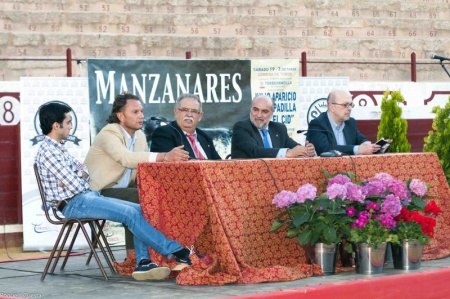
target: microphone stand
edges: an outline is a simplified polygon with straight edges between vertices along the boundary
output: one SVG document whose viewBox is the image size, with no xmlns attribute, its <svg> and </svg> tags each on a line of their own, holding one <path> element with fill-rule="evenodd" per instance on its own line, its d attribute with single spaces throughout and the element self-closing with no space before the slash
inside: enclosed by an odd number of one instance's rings
<svg viewBox="0 0 450 299">
<path fill-rule="evenodd" d="M 450 77 L 450 73 L 449 72 L 446 68 L 444 62 L 445 61 L 441 59 L 440 62 L 440 64 L 449 77 Z"/>
<path fill-rule="evenodd" d="M 168 121 L 161 118 L 152 116 L 153 117 L 150 117 L 151 120 L 158 121 L 164 123 L 172 128 L 178 134 L 180 139 L 180 144 L 178 145 L 182 145 L 184 146 L 183 138 L 181 133 Z"/>
</svg>

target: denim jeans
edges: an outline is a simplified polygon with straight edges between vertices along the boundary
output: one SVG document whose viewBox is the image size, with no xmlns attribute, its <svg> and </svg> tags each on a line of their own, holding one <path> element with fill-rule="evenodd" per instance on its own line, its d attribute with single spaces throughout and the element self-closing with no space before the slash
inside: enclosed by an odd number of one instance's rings
<svg viewBox="0 0 450 299">
<path fill-rule="evenodd" d="M 159 231 L 149 224 L 143 216 L 140 205 L 138 204 L 100 195 L 97 191 L 92 191 L 88 190 L 78 194 L 63 208 L 63 215 L 68 218 L 94 218 L 105 219 L 121 223 L 127 226 L 134 236 L 134 243 L 136 254 L 137 263 L 143 259 L 150 259 L 149 255 L 148 246 L 152 247 L 157 252 L 168 257 L 169 259 L 173 258 L 172 253 L 182 249 L 183 247 L 175 241 L 169 239 Z"/>
</svg>

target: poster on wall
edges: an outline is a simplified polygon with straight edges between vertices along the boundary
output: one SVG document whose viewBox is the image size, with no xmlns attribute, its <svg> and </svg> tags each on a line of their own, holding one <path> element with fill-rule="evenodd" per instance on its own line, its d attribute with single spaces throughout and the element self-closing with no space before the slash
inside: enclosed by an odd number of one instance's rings
<svg viewBox="0 0 450 299">
<path fill-rule="evenodd" d="M 250 81 L 250 60 L 140 60 L 118 59 L 87 59 L 89 87 L 89 97 L 92 121 L 91 126 L 92 139 L 106 124 L 106 120 L 111 111 L 113 101 L 117 94 L 127 91 L 139 96 L 143 101 L 145 118 L 143 130 L 150 144 L 153 130 L 161 123 L 150 119 L 152 117 L 162 118 L 168 121 L 174 120 L 174 113 L 175 101 L 180 94 L 187 93 L 198 95 L 201 101 L 204 114 L 198 126 L 208 132 L 213 139 L 217 150 L 223 159 L 229 152 L 231 141 L 231 129 L 234 123 L 244 118 L 248 113 L 241 107 L 248 107 L 251 100 Z"/>
<path fill-rule="evenodd" d="M 299 67 L 299 63 L 297 59 L 265 59 L 263 60 L 252 60 L 251 71 L 251 84 L 253 97 L 261 94 L 266 95 L 272 98 L 274 102 L 274 112 L 272 121 L 276 122 L 280 122 L 286 125 L 289 134 L 292 138 L 297 139 L 296 128 L 299 121 L 300 107 L 297 106 L 297 101 L 299 97 L 298 89 Z"/>
<path fill-rule="evenodd" d="M 87 82 L 86 78 L 28 78 L 21 78 L 20 94 L 21 98 L 21 138 L 21 166 L 22 188 L 22 202 L 24 250 L 47 250 L 52 248 L 59 232 L 60 227 L 49 223 L 46 218 L 43 209 L 48 208 L 43 206 L 38 189 L 33 169 L 34 159 L 41 141 L 45 138 L 39 126 L 38 108 L 43 104 L 49 101 L 60 101 L 69 105 L 72 109 L 72 119 L 73 127 L 66 141 L 65 146 L 74 157 L 82 162 L 85 157 L 90 146 L 89 122 L 90 118 Z M 74 248 L 86 248 L 87 245 L 83 237 L 78 237 Z M 117 244 L 124 243 L 123 228 L 122 229 L 122 237 L 106 232 L 109 237 L 113 237 Z M 108 227 L 116 227 L 108 223 Z"/>
</svg>

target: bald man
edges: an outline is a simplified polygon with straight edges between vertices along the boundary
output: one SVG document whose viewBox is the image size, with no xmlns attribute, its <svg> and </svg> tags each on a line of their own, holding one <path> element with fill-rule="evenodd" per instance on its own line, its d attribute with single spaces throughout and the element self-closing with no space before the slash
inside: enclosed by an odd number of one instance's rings
<svg viewBox="0 0 450 299">
<path fill-rule="evenodd" d="M 314 156 L 315 152 L 313 144 L 306 141 L 305 146 L 299 144 L 288 136 L 286 125 L 280 123 L 271 121 L 274 110 L 274 105 L 273 101 L 269 96 L 261 95 L 256 97 L 252 100 L 249 119 L 244 120 L 236 123 L 233 128 L 231 156 L 233 158 L 294 158 L 299 157 Z"/>
<path fill-rule="evenodd" d="M 380 150 L 380 146 L 372 143 L 357 129 L 356 120 L 350 116 L 354 105 L 352 101 L 352 96 L 349 91 L 336 89 L 330 92 L 327 99 L 327 104 L 328 108 L 326 112 L 321 113 L 318 117 L 310 121 L 307 134 L 307 139 L 314 144 L 316 151 L 318 155 L 331 150 L 336 150 L 349 155 L 365 155 L 372 154 Z"/>
</svg>

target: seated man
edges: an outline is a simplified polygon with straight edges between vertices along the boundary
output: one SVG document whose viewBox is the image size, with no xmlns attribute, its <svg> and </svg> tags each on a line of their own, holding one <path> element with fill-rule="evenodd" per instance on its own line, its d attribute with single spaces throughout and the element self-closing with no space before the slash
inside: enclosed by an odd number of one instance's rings
<svg viewBox="0 0 450 299">
<path fill-rule="evenodd" d="M 170 269 L 166 267 L 161 267 L 151 262 L 148 249 L 148 245 L 161 254 L 170 258 L 174 257 L 179 264 L 191 265 L 190 255 L 191 251 L 173 240 L 169 239 L 149 224 L 143 216 L 139 204 L 102 196 L 96 191 L 90 190 L 88 168 L 72 157 L 64 146 L 64 139 L 68 137 L 72 126 L 72 117 L 70 113 L 72 110 L 69 106 L 59 102 L 49 102 L 39 107 L 39 117 L 42 133 L 46 135 L 40 146 L 35 159 L 42 182 L 46 199 L 49 205 L 56 208 L 67 218 L 96 218 L 109 220 L 125 224 L 134 235 L 134 243 L 138 263 L 131 277 L 137 280 L 160 280 L 166 278 L 170 273 Z M 157 154 L 155 159 L 161 162 L 166 154 Z"/>
<path fill-rule="evenodd" d="M 306 141 L 305 146 L 302 146 L 288 136 L 287 129 L 284 124 L 270 121 L 273 115 L 274 109 L 274 104 L 272 99 L 265 95 L 260 95 L 255 97 L 252 101 L 250 112 L 250 118 L 236 123 L 233 128 L 231 151 L 231 158 L 280 158 L 285 157 L 290 158 L 310 156 L 315 156 L 315 151 L 313 144 Z"/>
<path fill-rule="evenodd" d="M 177 98 L 174 112 L 176 121 L 173 121 L 167 125 L 161 126 L 154 130 L 152 135 L 151 152 L 167 152 L 181 145 L 189 152 L 189 157 L 193 159 L 198 159 L 202 160 L 206 159 L 217 160 L 221 159 L 215 148 L 211 137 L 206 134 L 203 130 L 196 128 L 203 115 L 202 108 L 202 103 L 197 95 L 189 94 L 182 94 Z"/>
<path fill-rule="evenodd" d="M 353 107 L 352 96 L 348 91 L 342 90 L 332 90 L 328 96 L 327 101 L 328 108 L 326 112 L 321 113 L 318 117 L 310 121 L 307 134 L 307 139 L 314 145 L 318 155 L 331 150 L 336 150 L 349 155 L 366 155 L 375 153 L 381 148 L 378 144 L 373 144 L 357 129 L 356 120 L 350 116 Z"/>
<path fill-rule="evenodd" d="M 143 106 L 139 97 L 129 93 L 121 93 L 115 97 L 111 113 L 107 120 L 108 124 L 98 133 L 93 142 L 84 162 L 89 170 L 91 190 L 99 191 L 104 197 L 112 197 L 136 203 L 139 203 L 138 190 L 135 183 L 136 175 L 136 168 L 138 163 L 146 162 L 167 161 L 183 161 L 188 159 L 188 153 L 177 146 L 164 154 L 150 153 L 145 135 L 141 130 L 144 121 Z M 132 256 L 134 250 L 133 239 L 133 235 L 126 226 L 125 229 L 125 243 L 127 251 L 127 259 Z M 134 259 L 130 258 L 128 262 L 134 263 Z"/>
</svg>

